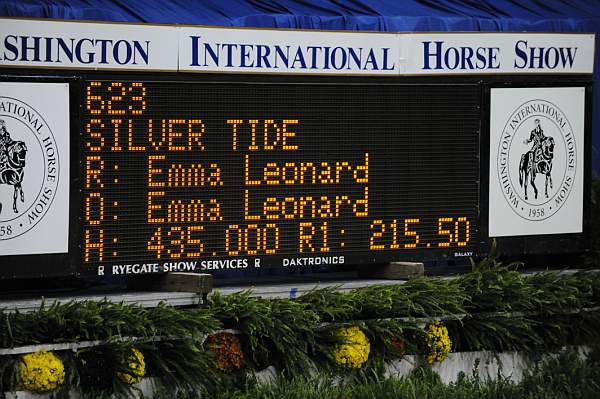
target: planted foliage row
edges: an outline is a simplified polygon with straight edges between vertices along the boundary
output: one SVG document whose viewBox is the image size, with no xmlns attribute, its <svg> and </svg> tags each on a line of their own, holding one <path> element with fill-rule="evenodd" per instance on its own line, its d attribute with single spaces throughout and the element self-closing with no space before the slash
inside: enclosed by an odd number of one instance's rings
<svg viewBox="0 0 600 399">
<path fill-rule="evenodd" d="M 548 272 L 526 275 L 519 272 L 519 264 L 502 265 L 491 256 L 474 265 L 470 273 L 450 278 L 417 277 L 399 285 L 366 287 L 344 292 L 329 288 L 311 291 L 295 300 L 258 298 L 245 291 L 227 296 L 214 292 L 201 308 L 179 309 L 164 304 L 152 309 L 106 302 L 75 302 L 45 306 L 32 313 L 1 313 L 0 344 L 3 348 L 28 345 L 101 340 L 101 345 L 71 351 L 45 352 L 47 356 L 57 356 L 62 365 L 48 375 L 62 377 L 60 383 L 53 383 L 48 376 L 34 378 L 34 361 L 43 362 L 42 357 L 0 356 L 0 391 L 26 388 L 23 381 L 32 381 L 30 391 L 45 384 L 64 392 L 74 387 L 95 397 L 109 393 L 127 395 L 142 377 L 152 376 L 159 387 L 185 393 L 200 389 L 206 392 L 218 392 L 248 378 L 247 370 L 259 370 L 273 364 L 285 377 L 303 375 L 310 369 L 336 373 L 380 374 L 386 361 L 402 358 L 406 353 L 422 355 L 425 363 L 442 362 L 449 350 L 517 350 L 521 351 L 552 350 L 568 344 L 595 344 L 600 323 L 600 274 L 593 272 L 568 273 Z M 235 335 L 218 332 L 225 329 L 235 329 Z"/>
</svg>

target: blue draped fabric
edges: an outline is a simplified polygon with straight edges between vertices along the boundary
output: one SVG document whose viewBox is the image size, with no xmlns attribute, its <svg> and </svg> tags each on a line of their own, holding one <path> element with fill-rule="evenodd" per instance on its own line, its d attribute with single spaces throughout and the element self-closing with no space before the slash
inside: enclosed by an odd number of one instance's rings
<svg viewBox="0 0 600 399">
<path fill-rule="evenodd" d="M 0 0 L 0 16 L 109 21 L 254 27 L 397 32 L 408 31 L 501 31 L 600 32 L 600 1 L 596 0 L 297 0 L 206 0 L 200 1 L 184 0 Z M 592 168 L 600 174 L 600 90 L 595 89 L 594 94 Z M 594 77 L 596 83 L 600 78 L 600 68 L 596 67 Z M 600 62 L 600 51 L 595 50 L 595 66 Z"/>
</svg>

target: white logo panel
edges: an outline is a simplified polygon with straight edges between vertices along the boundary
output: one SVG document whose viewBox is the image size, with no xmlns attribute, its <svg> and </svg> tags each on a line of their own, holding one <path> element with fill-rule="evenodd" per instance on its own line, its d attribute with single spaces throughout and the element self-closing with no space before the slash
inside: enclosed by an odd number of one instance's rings
<svg viewBox="0 0 600 399">
<path fill-rule="evenodd" d="M 0 87 L 0 255 L 14 255 L 68 252 L 69 218 L 69 85 L 65 83 L 25 83 L 1 82 Z"/>
<path fill-rule="evenodd" d="M 584 105 L 585 88 L 580 87 L 562 88 L 500 88 L 491 90 L 490 148 L 489 237 L 568 233 L 582 232 L 583 206 Z"/>
</svg>

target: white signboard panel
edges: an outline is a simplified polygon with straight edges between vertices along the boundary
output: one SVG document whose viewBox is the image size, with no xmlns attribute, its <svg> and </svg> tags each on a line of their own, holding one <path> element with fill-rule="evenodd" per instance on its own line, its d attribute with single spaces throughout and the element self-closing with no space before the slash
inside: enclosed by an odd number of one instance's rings
<svg viewBox="0 0 600 399">
<path fill-rule="evenodd" d="M 323 32 L 313 31 L 228 29 L 187 27 L 180 30 L 179 53 L 179 66 L 181 71 L 208 71 L 281 73 L 398 75 L 399 49 L 397 35 L 371 33 L 355 34 L 339 32 Z"/>
<path fill-rule="evenodd" d="M 0 255 L 10 255 L 60 253 L 68 253 L 69 219 L 69 87 L 67 83 L 15 83 L 1 82 L 0 87 Z"/>
<path fill-rule="evenodd" d="M 559 74 L 566 73 L 593 74 L 595 39 L 594 34 L 556 33 L 491 33 L 475 32 L 453 33 L 401 33 L 353 32 L 177 26 L 111 23 L 91 23 L 49 20 L 0 19 L 0 67 L 61 68 L 124 70 L 298 74 L 398 76 L 405 75 L 494 74 Z"/>
<path fill-rule="evenodd" d="M 98 69 L 143 70 L 176 71 L 178 54 L 177 45 L 178 35 L 175 27 L 165 26 L 73 22 L 65 21 L 1 19 L 0 24 L 0 65 L 13 67 Z"/>
<path fill-rule="evenodd" d="M 420 75 L 455 74 L 512 74 L 533 73 L 538 74 L 567 73 L 592 73 L 594 58 L 594 34 L 516 33 L 436 33 L 434 34 L 413 34 L 403 35 L 401 39 L 401 47 L 406 50 L 405 66 L 400 73 Z"/>
<path fill-rule="evenodd" d="M 583 214 L 583 188 L 585 87 L 566 87 L 562 88 L 496 88 L 491 90 L 489 202 L 489 237 L 528 235 L 535 235 L 582 232 Z"/>
</svg>

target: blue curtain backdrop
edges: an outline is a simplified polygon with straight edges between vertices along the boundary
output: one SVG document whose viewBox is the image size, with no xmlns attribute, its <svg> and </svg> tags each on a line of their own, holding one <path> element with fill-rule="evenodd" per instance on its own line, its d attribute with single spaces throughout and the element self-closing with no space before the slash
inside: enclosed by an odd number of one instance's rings
<svg viewBox="0 0 600 399">
<path fill-rule="evenodd" d="M 0 16 L 109 21 L 254 27 L 397 32 L 408 31 L 500 31 L 591 32 L 600 32 L 600 0 L 295 0 L 204 0 L 200 1 L 186 0 L 74 0 L 70 1 L 50 0 L 0 0 Z M 600 89 L 594 88 L 594 97 L 592 168 L 600 174 Z M 595 54 L 595 83 L 600 80 L 600 52 L 597 47 Z"/>
</svg>

